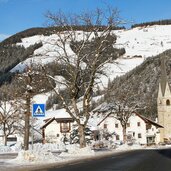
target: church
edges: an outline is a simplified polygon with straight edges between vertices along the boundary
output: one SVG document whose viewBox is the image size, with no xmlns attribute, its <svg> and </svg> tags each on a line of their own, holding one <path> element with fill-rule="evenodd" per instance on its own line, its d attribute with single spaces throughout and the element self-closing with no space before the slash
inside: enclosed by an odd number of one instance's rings
<svg viewBox="0 0 171 171">
<path fill-rule="evenodd" d="M 160 142 L 171 142 L 171 92 L 169 84 L 167 77 L 166 70 L 165 60 L 163 56 L 161 59 L 161 75 L 159 84 L 159 88 L 157 102 L 158 116 L 158 120 L 159 124 L 163 126 L 163 128 L 160 128 Z"/>
</svg>

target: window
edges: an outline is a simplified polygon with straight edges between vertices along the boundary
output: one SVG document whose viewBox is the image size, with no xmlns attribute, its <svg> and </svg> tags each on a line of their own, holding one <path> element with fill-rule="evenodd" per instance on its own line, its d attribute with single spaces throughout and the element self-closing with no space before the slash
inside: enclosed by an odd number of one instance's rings
<svg viewBox="0 0 171 171">
<path fill-rule="evenodd" d="M 142 138 L 142 136 L 140 132 L 138 135 L 138 138 Z"/>
<path fill-rule="evenodd" d="M 135 132 L 133 132 L 133 137 L 135 137 Z"/>
<path fill-rule="evenodd" d="M 141 125 L 140 122 L 137 122 L 137 126 L 139 127 Z"/>
<path fill-rule="evenodd" d="M 116 122 L 115 127 L 116 128 L 120 127 L 119 126 Z"/>
<path fill-rule="evenodd" d="M 107 128 L 107 124 L 104 124 L 103 128 L 104 127 L 105 130 Z"/>
<path fill-rule="evenodd" d="M 130 134 L 127 135 L 127 140 L 132 140 L 132 135 Z"/>
<path fill-rule="evenodd" d="M 170 106 L 170 100 L 167 99 L 166 101 L 166 105 L 169 106 Z"/>
<path fill-rule="evenodd" d="M 13 141 L 13 142 L 17 141 L 17 137 L 7 137 L 7 141 Z"/>
<path fill-rule="evenodd" d="M 120 139 L 119 135 L 116 135 L 116 140 L 120 140 Z"/>
<path fill-rule="evenodd" d="M 69 132 L 70 128 L 70 124 L 66 122 L 62 123 L 60 123 L 61 134 L 62 133 L 64 133 Z"/>
<path fill-rule="evenodd" d="M 130 127 L 130 123 L 127 123 L 127 127 Z"/>
</svg>

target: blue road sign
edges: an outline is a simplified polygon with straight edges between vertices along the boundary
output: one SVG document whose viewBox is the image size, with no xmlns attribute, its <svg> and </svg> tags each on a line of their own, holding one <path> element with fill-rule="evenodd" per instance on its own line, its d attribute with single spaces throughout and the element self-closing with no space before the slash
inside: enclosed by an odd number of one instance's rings
<svg viewBox="0 0 171 171">
<path fill-rule="evenodd" d="M 45 117 L 45 104 L 33 104 L 32 116 L 35 117 Z"/>
</svg>

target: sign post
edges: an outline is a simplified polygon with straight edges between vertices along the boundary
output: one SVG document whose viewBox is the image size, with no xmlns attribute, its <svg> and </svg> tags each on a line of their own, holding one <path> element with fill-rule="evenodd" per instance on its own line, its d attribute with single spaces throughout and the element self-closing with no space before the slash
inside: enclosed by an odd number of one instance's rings
<svg viewBox="0 0 171 171">
<path fill-rule="evenodd" d="M 31 130 L 32 134 L 31 132 L 32 136 L 32 151 L 33 149 L 33 131 L 34 133 L 33 124 L 33 118 L 41 117 L 45 117 L 45 104 L 33 104 L 32 109 L 32 118 L 33 116 L 32 121 L 32 125 L 31 123 L 32 130 L 31 128 L 32 132 Z"/>
</svg>

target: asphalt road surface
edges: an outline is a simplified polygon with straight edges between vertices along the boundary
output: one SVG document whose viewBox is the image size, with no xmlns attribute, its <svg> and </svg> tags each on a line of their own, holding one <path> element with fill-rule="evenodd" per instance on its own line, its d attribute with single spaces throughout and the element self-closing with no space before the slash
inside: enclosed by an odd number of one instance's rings
<svg viewBox="0 0 171 171">
<path fill-rule="evenodd" d="M 119 154 L 113 154 L 108 156 L 88 159 L 84 160 L 77 161 L 70 163 L 64 164 L 66 165 L 51 166 L 48 168 L 42 167 L 44 168 L 34 169 L 34 171 L 171 171 L 171 149 L 161 149 L 157 150 L 139 150 L 127 152 Z"/>
<path fill-rule="evenodd" d="M 3 153 L 5 154 L 0 154 L 0 160 L 3 159 L 12 159 L 16 158 L 18 154 L 16 153 Z"/>
<path fill-rule="evenodd" d="M 16 158 L 18 154 L 16 153 L 3 153 L 5 154 L 0 154 L 0 171 L 5 171 L 3 170 L 8 171 L 7 169 L 7 165 L 8 165 L 6 162 L 6 160 L 12 159 Z"/>
</svg>

